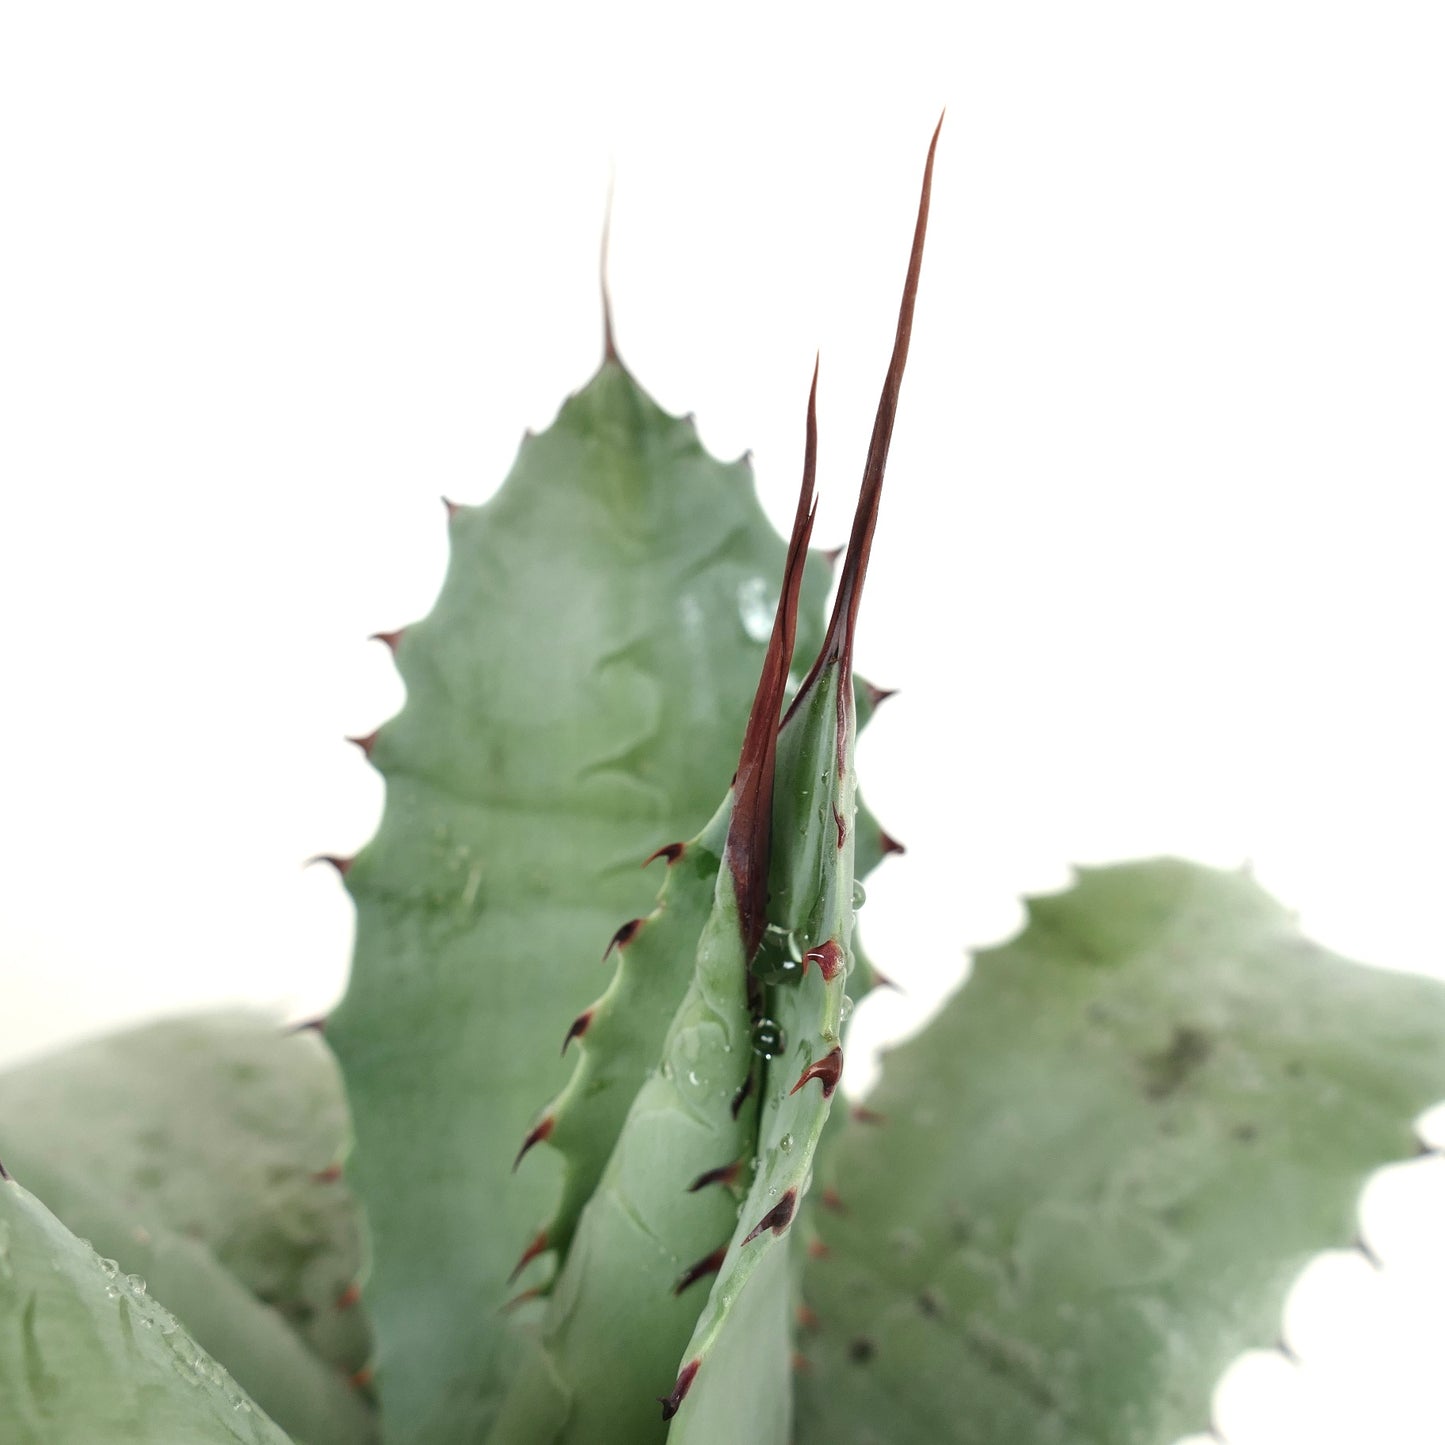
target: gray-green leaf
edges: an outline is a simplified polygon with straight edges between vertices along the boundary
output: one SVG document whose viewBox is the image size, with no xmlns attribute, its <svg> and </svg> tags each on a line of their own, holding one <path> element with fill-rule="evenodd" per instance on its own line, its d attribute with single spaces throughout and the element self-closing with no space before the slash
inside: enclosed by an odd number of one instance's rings
<svg viewBox="0 0 1445 1445">
<path fill-rule="evenodd" d="M 1277 1339 L 1285 1293 L 1311 1255 L 1355 1236 L 1357 1194 L 1372 1169 L 1413 1152 L 1412 1118 L 1445 1094 L 1445 989 L 1433 981 L 1360 967 L 1311 944 L 1250 878 L 1166 860 L 1085 871 L 1069 893 L 1031 901 L 1027 929 L 1010 944 L 980 954 L 974 977 L 921 1037 L 892 1055 L 871 1106 L 886 1122 L 850 1124 L 833 1162 L 844 1212 L 816 1218 L 830 1256 L 810 1262 L 805 1293 L 819 1324 L 800 1341 L 812 1367 L 799 1375 L 798 1445 L 1163 1445 L 1208 1425 L 1213 1385 L 1239 1351 Z"/>
</svg>

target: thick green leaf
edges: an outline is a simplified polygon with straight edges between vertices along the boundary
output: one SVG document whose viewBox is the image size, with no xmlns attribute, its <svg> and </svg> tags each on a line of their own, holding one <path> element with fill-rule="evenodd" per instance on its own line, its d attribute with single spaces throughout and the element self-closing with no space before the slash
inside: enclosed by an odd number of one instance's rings
<svg viewBox="0 0 1445 1445">
<path fill-rule="evenodd" d="M 334 1170 L 346 1139 L 346 1114 L 337 1068 L 314 1033 L 286 1034 L 276 1019 L 258 1013 L 226 1012 L 163 1021 L 69 1048 L 0 1076 L 0 1148 L 13 1171 L 76 1233 L 119 1262 L 121 1272 L 145 1277 L 154 1293 L 287 1431 L 313 1445 L 353 1445 L 375 1434 L 371 1412 L 347 1378 L 364 1364 L 370 1347 L 364 1313 L 350 1304 L 361 1258 L 355 1205 Z"/>
<path fill-rule="evenodd" d="M 659 845 L 698 834 L 728 786 L 770 624 L 785 549 L 757 505 L 746 464 L 724 466 L 704 454 L 691 423 L 665 415 L 615 361 L 608 361 L 544 434 L 527 439 L 503 488 L 484 507 L 457 509 L 450 523 L 452 558 L 436 609 L 395 644 L 408 703 L 372 740 L 369 754 L 388 782 L 383 826 L 345 873 L 359 913 L 352 984 L 327 1029 L 345 1071 L 357 1142 L 348 1170 L 366 1206 L 374 1254 L 367 1294 L 378 1337 L 378 1378 L 389 1441 L 471 1445 L 485 1433 L 517 1364 L 530 1309 L 501 1313 L 517 1253 L 554 1214 L 559 1171 L 545 1150 L 513 1176 L 517 1148 L 572 1070 L 557 1054 L 568 1025 L 602 990 L 597 960 L 619 923 L 646 914 L 655 884 L 638 866 Z M 826 579 L 811 568 L 799 628 L 799 646 L 817 647 Z"/>
<path fill-rule="evenodd" d="M 145 1291 L 73 1235 L 31 1195 L 11 1179 L 0 1180 L 0 1420 L 6 1445 L 226 1445 L 287 1445 L 287 1437 Z"/>
<path fill-rule="evenodd" d="M 509 1394 L 491 1438 L 495 1445 L 660 1445 L 680 1398 L 658 1405 L 672 1388 L 676 1360 L 698 1317 L 700 1282 L 711 1279 L 738 1214 L 734 1183 L 744 1176 L 756 1142 L 757 1103 L 752 1089 L 763 1062 L 753 1054 L 754 1010 L 762 989 L 748 967 L 765 934 L 779 714 L 788 688 L 802 578 L 812 525 L 816 444 L 816 384 L 809 400 L 804 474 L 774 624 L 731 789 L 708 828 L 670 860 L 686 893 L 703 890 L 711 905 L 673 917 L 665 899 L 640 936 L 657 941 L 658 952 L 647 961 L 668 980 L 687 978 L 686 992 L 667 1026 L 659 1060 L 637 1091 L 598 1184 L 582 1211 L 575 1241 L 552 1290 L 543 1332 L 544 1356 L 533 1361 Z M 638 1011 L 636 988 L 622 986 L 639 969 L 625 957 L 605 1003 Z M 668 929 L 702 911 L 702 921 L 680 935 Z M 639 935 L 633 924 L 618 948 L 630 956 Z M 584 1066 L 573 1079 L 573 1090 L 590 1075 Z"/>
<path fill-rule="evenodd" d="M 799 1376 L 799 1445 L 1163 1445 L 1208 1425 L 1211 1389 L 1238 1352 L 1277 1339 L 1284 1294 L 1311 1254 L 1353 1238 L 1357 1195 L 1370 1170 L 1413 1151 L 1412 1118 L 1445 1094 L 1445 988 L 1432 981 L 1367 969 L 1315 947 L 1250 879 L 1168 860 L 1086 871 L 1068 894 L 1031 901 L 1027 929 L 1009 945 L 980 953 L 973 977 L 922 1036 L 891 1055 L 871 1105 L 887 1122 L 850 1124 L 832 1162 L 845 1211 L 815 1218 L 830 1255 L 808 1267 L 805 1295 L 819 1322 L 802 1344 L 812 1366 Z"/>
</svg>

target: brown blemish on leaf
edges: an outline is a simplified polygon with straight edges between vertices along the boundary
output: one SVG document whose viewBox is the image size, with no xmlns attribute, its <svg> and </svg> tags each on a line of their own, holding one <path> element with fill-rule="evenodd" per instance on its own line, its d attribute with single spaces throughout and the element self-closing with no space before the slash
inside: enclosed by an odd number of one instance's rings
<svg viewBox="0 0 1445 1445">
<path fill-rule="evenodd" d="M 1169 1043 L 1164 1049 L 1140 1059 L 1145 1097 L 1156 1102 L 1167 1098 L 1180 1090 L 1212 1054 L 1214 1045 L 1209 1035 L 1202 1030 L 1188 1025 L 1177 1025 Z"/>
</svg>

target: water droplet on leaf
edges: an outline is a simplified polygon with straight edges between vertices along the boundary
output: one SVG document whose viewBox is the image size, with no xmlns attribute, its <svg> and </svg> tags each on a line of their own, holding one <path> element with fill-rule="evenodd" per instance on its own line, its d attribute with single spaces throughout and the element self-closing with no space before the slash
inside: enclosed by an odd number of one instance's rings
<svg viewBox="0 0 1445 1445">
<path fill-rule="evenodd" d="M 751 1036 L 753 1052 L 766 1059 L 771 1059 L 782 1053 L 785 1043 L 784 1029 L 774 1020 L 769 1018 L 761 1018 L 753 1024 Z"/>
</svg>

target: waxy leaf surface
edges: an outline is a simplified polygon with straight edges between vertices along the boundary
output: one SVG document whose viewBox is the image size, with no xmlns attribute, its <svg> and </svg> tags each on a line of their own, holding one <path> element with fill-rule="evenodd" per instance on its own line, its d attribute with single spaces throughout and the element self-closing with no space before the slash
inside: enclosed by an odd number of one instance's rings
<svg viewBox="0 0 1445 1445">
<path fill-rule="evenodd" d="M 804 1298 L 818 1321 L 801 1342 L 811 1367 L 798 1375 L 798 1445 L 1163 1445 L 1209 1427 L 1211 1391 L 1236 1354 L 1278 1340 L 1285 1292 L 1314 1253 L 1354 1239 L 1359 1192 L 1371 1170 L 1414 1153 L 1413 1118 L 1445 1095 L 1445 988 L 1434 981 L 1375 970 L 1343 960 L 1301 937 L 1291 917 L 1246 876 L 1165 860 L 1084 871 L 1068 893 L 1029 901 L 1027 928 L 1011 943 L 979 954 L 973 976 L 920 1037 L 890 1054 L 870 1106 L 880 1120 L 850 1123 L 829 1163 L 842 1211 L 817 1210 L 813 1220 L 829 1253 L 807 1267 Z"/>
</svg>

